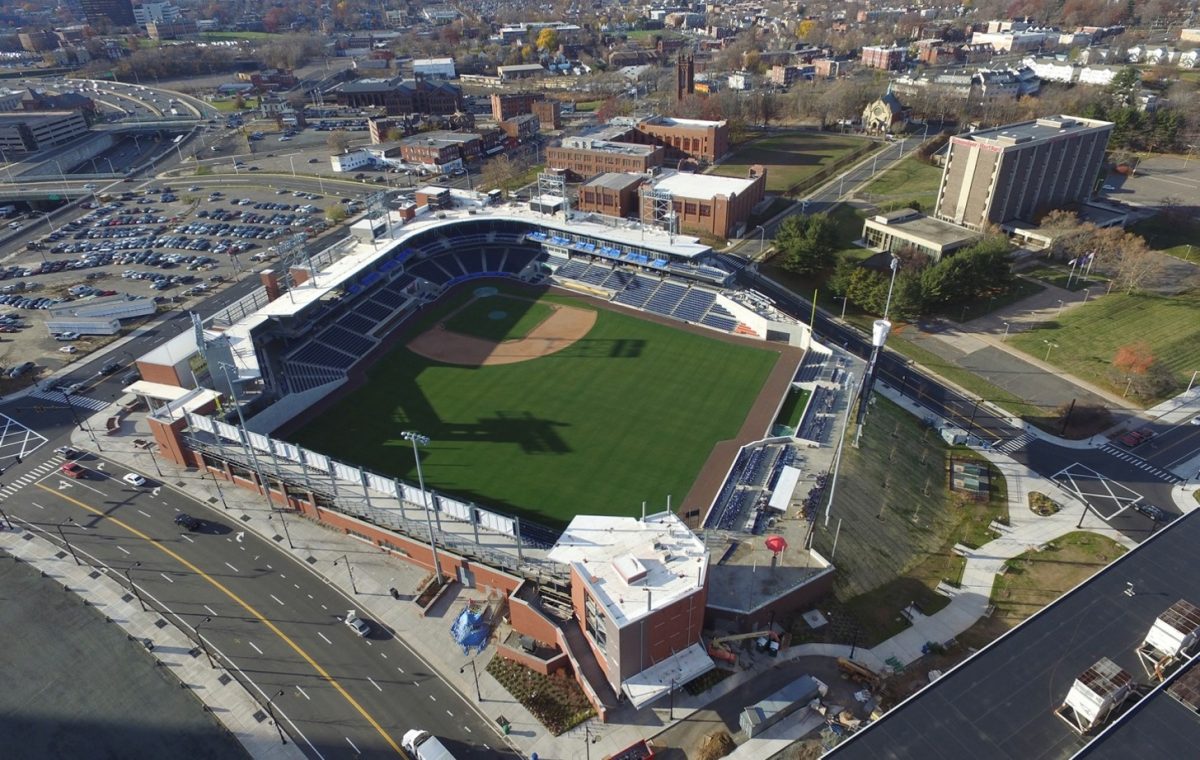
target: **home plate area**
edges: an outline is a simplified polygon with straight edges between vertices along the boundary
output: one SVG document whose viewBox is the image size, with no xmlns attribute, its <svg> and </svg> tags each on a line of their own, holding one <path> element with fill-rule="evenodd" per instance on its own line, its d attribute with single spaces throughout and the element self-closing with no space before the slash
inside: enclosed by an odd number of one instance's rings
<svg viewBox="0 0 1200 760">
<path fill-rule="evenodd" d="M 1111 480 L 1090 468 L 1078 463 L 1073 463 L 1052 477 L 1065 489 L 1087 503 L 1096 514 L 1106 521 L 1110 521 L 1124 510 L 1141 501 L 1144 497 L 1121 484 Z"/>
</svg>

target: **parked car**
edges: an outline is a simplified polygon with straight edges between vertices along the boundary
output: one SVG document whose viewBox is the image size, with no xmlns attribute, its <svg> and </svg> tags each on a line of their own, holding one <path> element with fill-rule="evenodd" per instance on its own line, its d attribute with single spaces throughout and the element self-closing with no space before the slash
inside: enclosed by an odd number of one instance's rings
<svg viewBox="0 0 1200 760">
<path fill-rule="evenodd" d="M 122 481 L 128 484 L 138 487 L 145 486 L 147 482 L 146 478 L 137 473 L 130 472 L 122 477 Z"/>
<path fill-rule="evenodd" d="M 1134 509 L 1144 515 L 1156 522 L 1165 522 L 1169 520 L 1168 514 L 1162 509 L 1154 505 L 1143 502 L 1139 502 L 1134 505 Z"/>
<path fill-rule="evenodd" d="M 73 345 L 67 345 L 59 348 L 59 352 L 70 355 L 78 352 L 78 348 Z"/>
</svg>

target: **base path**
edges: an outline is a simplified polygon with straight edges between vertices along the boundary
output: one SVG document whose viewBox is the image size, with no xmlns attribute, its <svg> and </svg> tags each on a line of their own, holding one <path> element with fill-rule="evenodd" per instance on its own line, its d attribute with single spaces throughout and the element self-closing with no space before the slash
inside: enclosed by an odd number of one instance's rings
<svg viewBox="0 0 1200 760">
<path fill-rule="evenodd" d="M 596 322 L 597 314 L 594 310 L 558 304 L 545 304 L 552 309 L 552 314 L 536 326 L 523 338 L 497 342 L 452 331 L 446 328 L 444 321 L 409 342 L 406 348 L 419 355 L 448 364 L 476 367 L 509 364 L 532 360 L 559 352 L 586 336 Z"/>
</svg>

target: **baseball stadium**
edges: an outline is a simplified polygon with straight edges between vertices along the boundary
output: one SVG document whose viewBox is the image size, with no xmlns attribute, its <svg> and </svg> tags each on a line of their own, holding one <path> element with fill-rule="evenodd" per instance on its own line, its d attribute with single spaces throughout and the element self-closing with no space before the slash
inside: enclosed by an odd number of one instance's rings
<svg viewBox="0 0 1200 760">
<path fill-rule="evenodd" d="M 777 310 L 765 297 L 736 287 L 736 261 L 668 228 L 570 214 L 542 197 L 526 206 L 467 191 L 433 188 L 412 208 L 375 213 L 351 225 L 351 237 L 319 252 L 298 241 L 278 246 L 279 261 L 259 273 L 261 288 L 138 359 L 142 379 L 131 389 L 156 399 L 150 425 L 161 454 L 266 494 L 276 503 L 402 557 L 520 597 L 524 581 L 536 581 L 541 606 L 582 620 L 589 615 L 569 589 L 578 583 L 595 587 L 614 637 L 655 613 L 678 614 L 686 599 L 689 625 L 648 639 L 639 654 L 605 651 L 593 611 L 589 646 L 604 678 L 578 678 L 602 715 L 623 691 L 635 704 L 654 699 L 664 668 L 694 675 L 713 666 L 698 640 L 709 576 L 663 575 L 663 590 L 635 611 L 608 589 L 596 563 L 584 572 L 590 553 L 609 551 L 615 525 L 660 565 L 708 553 L 692 529 L 737 530 L 760 534 L 776 523 L 767 498 L 786 490 L 784 512 L 797 482 L 786 478 L 799 440 L 827 434 L 814 411 L 824 389 L 812 384 L 828 354 L 803 324 Z M 568 631 L 548 643 L 583 657 Z M 639 568 L 650 557 L 612 560 L 614 566 Z M 832 568 L 806 563 L 806 578 Z M 611 583 L 636 583 L 622 574 Z"/>
</svg>

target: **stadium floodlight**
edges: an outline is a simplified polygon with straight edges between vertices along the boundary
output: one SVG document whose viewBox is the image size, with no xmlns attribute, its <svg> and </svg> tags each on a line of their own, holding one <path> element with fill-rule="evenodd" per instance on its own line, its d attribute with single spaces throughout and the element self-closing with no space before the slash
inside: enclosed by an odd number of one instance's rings
<svg viewBox="0 0 1200 760">
<path fill-rule="evenodd" d="M 442 585 L 443 579 L 436 547 L 436 541 L 432 521 L 428 495 L 424 484 L 418 445 L 424 446 L 430 443 L 430 438 L 414 431 L 406 431 L 402 433 L 402 438 L 412 443 L 418 478 L 419 486 L 422 497 L 422 505 L 425 510 L 428 530 L 429 530 L 430 544 L 435 573 L 438 585 Z"/>
</svg>

